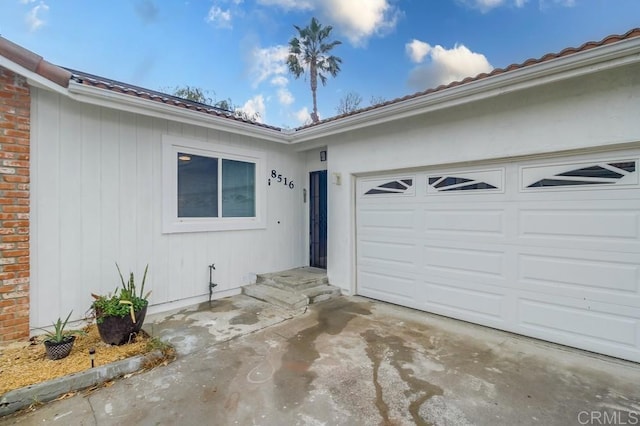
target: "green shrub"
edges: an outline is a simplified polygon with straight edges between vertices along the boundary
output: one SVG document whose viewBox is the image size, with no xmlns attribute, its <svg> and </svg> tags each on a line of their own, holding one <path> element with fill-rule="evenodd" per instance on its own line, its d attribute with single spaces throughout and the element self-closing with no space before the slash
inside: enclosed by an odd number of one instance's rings
<svg viewBox="0 0 640 426">
<path fill-rule="evenodd" d="M 72 330 L 66 331 L 65 328 L 70 317 L 73 311 L 70 311 L 63 323 L 60 317 L 53 324 L 53 332 L 43 328 L 36 328 L 46 332 L 46 340 L 56 343 L 61 343 L 71 336 L 76 335 L 80 335 L 87 334 L 83 331 L 79 330 Z"/>
<path fill-rule="evenodd" d="M 109 316 L 123 317 L 127 315 L 131 315 L 133 321 L 135 322 L 134 312 L 138 312 L 149 304 L 147 299 L 151 291 L 143 295 L 148 269 L 148 264 L 145 268 L 139 294 L 137 292 L 134 275 L 131 271 L 129 278 L 126 282 L 117 263 L 116 264 L 121 282 L 121 288 L 116 288 L 113 293 L 105 296 L 91 293 L 94 300 L 91 306 L 95 313 L 97 322 L 102 323 L 104 317 Z"/>
</svg>

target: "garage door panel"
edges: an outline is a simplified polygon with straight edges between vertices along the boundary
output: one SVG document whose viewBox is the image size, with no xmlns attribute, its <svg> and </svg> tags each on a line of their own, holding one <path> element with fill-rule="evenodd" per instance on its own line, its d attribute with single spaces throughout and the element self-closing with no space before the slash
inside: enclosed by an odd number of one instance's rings
<svg viewBox="0 0 640 426">
<path fill-rule="evenodd" d="M 611 304 L 608 311 L 597 311 L 583 307 L 542 301 L 543 300 L 519 299 L 519 319 L 521 327 L 525 329 L 535 329 L 546 334 L 559 335 L 580 335 L 594 341 L 598 341 L 607 345 L 614 344 L 632 347 L 637 347 L 637 331 L 638 323 L 637 319 L 616 314 L 617 308 Z"/>
<path fill-rule="evenodd" d="M 414 295 L 416 290 L 417 281 L 414 277 L 394 275 L 383 270 L 368 272 L 363 272 L 359 275 L 365 284 L 359 289 L 359 293 L 365 296 L 400 304 L 407 304 L 415 299 Z"/>
<path fill-rule="evenodd" d="M 361 261 L 372 263 L 379 263 L 403 267 L 411 267 L 416 265 L 416 255 L 417 245 L 413 243 L 400 242 L 398 241 L 394 242 L 375 240 L 361 240 L 358 253 Z"/>
<path fill-rule="evenodd" d="M 525 237 L 519 238 L 519 242 L 526 244 L 526 248 L 537 248 L 541 250 L 569 250 L 578 248 L 582 250 L 589 250 L 593 252 L 603 254 L 610 253 L 615 255 L 617 253 L 640 253 L 640 244 L 632 239 L 624 243 L 622 240 L 610 240 L 605 242 L 604 240 L 597 240 L 586 238 L 568 238 L 564 236 L 550 236 L 544 237 Z"/>
<path fill-rule="evenodd" d="M 377 209 L 363 209 L 360 213 L 358 219 L 358 225 L 360 232 L 367 233 L 372 233 L 413 234 L 416 224 L 415 217 L 416 213 L 413 208 L 409 209 L 390 209 L 385 206 L 379 206 Z"/>
<path fill-rule="evenodd" d="M 493 292 L 487 291 L 486 287 L 477 287 L 474 289 L 467 287 L 459 287 L 449 284 L 444 284 L 426 281 L 422 284 L 424 284 L 426 300 L 426 304 L 433 306 L 435 305 L 458 311 L 460 313 L 465 311 L 476 315 L 480 315 L 484 317 L 502 321 L 504 316 L 503 306 L 505 295 L 499 292 Z"/>
<path fill-rule="evenodd" d="M 424 292 L 417 294 L 427 300 L 430 296 L 427 289 L 427 285 L 449 286 L 455 289 L 459 289 L 470 294 L 474 292 L 505 296 L 513 294 L 513 289 L 507 286 L 506 280 L 502 279 L 485 279 L 485 277 L 475 276 L 473 278 L 463 275 L 458 275 L 447 273 L 440 273 L 440 271 L 434 271 L 424 272 L 416 275 L 418 279 L 421 279 L 425 286 Z"/>
<path fill-rule="evenodd" d="M 509 324 L 513 322 L 514 312 L 509 306 L 513 306 L 515 298 L 512 291 L 504 286 L 495 285 L 495 280 L 490 284 L 484 283 L 479 280 L 461 280 L 451 276 L 447 277 L 431 274 L 426 276 L 416 293 L 416 299 L 425 302 L 418 308 L 431 312 L 479 324 L 502 329 L 509 329 Z"/>
<path fill-rule="evenodd" d="M 530 210 L 522 209 L 520 213 L 521 235 L 525 237 L 531 236 L 540 237 L 556 237 L 572 238 L 582 240 L 587 239 L 600 239 L 606 242 L 612 240 L 637 240 L 639 236 L 639 217 L 638 212 L 626 211 L 610 211 L 575 209 L 571 210 Z"/>
<path fill-rule="evenodd" d="M 491 291 L 504 291 L 512 287 L 507 278 L 488 274 L 484 274 L 456 269 L 432 268 L 423 267 L 420 271 L 421 276 L 432 282 L 454 285 L 459 285 L 456 283 L 462 283 L 467 285 L 472 289 L 476 289 L 480 287 L 485 287 Z"/>
<path fill-rule="evenodd" d="M 521 255 L 519 259 L 520 264 L 521 286 L 535 290 L 536 285 L 544 285 L 538 290 L 541 292 L 554 293 L 553 289 L 557 287 L 571 289 L 577 294 L 581 296 L 594 291 L 607 293 L 611 296 L 616 296 L 620 299 L 616 302 L 623 303 L 626 297 L 638 295 L 639 279 L 639 258 L 627 263 L 619 260 L 609 262 L 598 259 L 568 258 L 559 256 Z"/>
<path fill-rule="evenodd" d="M 434 271 L 446 271 L 452 273 L 461 273 L 471 275 L 479 274 L 500 277 L 504 277 L 504 253 L 496 251 L 489 251 L 466 249 L 452 247 L 424 246 L 423 261 L 425 272 Z"/>
<path fill-rule="evenodd" d="M 605 292 L 594 290 L 589 291 L 581 290 L 577 290 L 573 288 L 564 286 L 560 286 L 554 283 L 539 282 L 529 281 L 521 282 L 522 291 L 529 290 L 536 294 L 550 294 L 556 297 L 566 297 L 580 300 L 586 303 L 605 303 L 618 306 L 619 310 L 624 310 L 624 308 L 631 308 L 636 312 L 634 316 L 638 316 L 638 306 L 640 306 L 640 296 L 636 294 L 634 295 L 623 295 L 610 292 Z"/>
<path fill-rule="evenodd" d="M 439 233 L 456 235 L 460 235 L 464 237 L 481 235 L 482 236 L 503 237 L 505 234 L 504 224 L 505 222 L 503 210 L 464 211 L 448 210 L 437 210 L 435 211 L 425 211 L 423 216 L 425 225 L 425 231 L 428 233 Z"/>
<path fill-rule="evenodd" d="M 546 294 L 573 297 L 588 300 L 598 300 L 623 306 L 633 306 L 638 310 L 636 315 L 640 316 L 640 253 L 612 252 L 544 247 L 520 247 L 516 264 L 518 273 L 516 286 L 522 289 Z"/>
</svg>

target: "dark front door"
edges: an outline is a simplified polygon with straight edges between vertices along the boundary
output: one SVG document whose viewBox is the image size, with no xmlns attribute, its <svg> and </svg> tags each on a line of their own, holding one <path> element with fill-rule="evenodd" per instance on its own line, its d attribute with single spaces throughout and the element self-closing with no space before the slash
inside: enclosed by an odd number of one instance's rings
<svg viewBox="0 0 640 426">
<path fill-rule="evenodd" d="M 326 269 L 327 253 L 327 170 L 323 171 L 310 172 L 310 266 Z"/>
</svg>

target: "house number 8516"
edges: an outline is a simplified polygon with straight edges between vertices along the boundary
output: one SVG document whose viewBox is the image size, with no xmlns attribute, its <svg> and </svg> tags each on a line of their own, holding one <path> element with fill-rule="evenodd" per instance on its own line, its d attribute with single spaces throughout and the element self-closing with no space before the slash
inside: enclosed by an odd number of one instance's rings
<svg viewBox="0 0 640 426">
<path fill-rule="evenodd" d="M 282 183 L 285 186 L 289 187 L 290 189 L 294 189 L 294 182 L 286 177 L 283 177 L 282 174 L 278 174 L 276 170 L 271 170 L 271 179 L 268 180 L 268 184 L 271 185 L 271 181 L 273 180 L 278 183 Z"/>
</svg>

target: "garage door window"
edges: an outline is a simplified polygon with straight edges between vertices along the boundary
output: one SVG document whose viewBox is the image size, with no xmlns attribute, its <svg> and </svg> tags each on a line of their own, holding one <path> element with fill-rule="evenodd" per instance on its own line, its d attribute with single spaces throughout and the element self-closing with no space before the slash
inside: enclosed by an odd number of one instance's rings
<svg viewBox="0 0 640 426">
<path fill-rule="evenodd" d="M 522 169 L 523 185 L 526 189 L 532 189 L 554 187 L 580 187 L 585 186 L 589 187 L 603 185 L 607 186 L 637 184 L 637 160 L 618 160 L 604 162 L 571 164 L 535 167 L 526 167 Z"/>
<path fill-rule="evenodd" d="M 414 195 L 414 178 L 403 178 L 391 180 L 388 179 L 371 181 L 367 183 L 367 188 L 368 188 L 364 194 L 365 196 L 380 195 Z"/>
<path fill-rule="evenodd" d="M 496 191 L 501 192 L 504 185 L 503 178 L 503 170 L 494 170 L 467 172 L 461 173 L 458 172 L 434 175 L 428 176 L 427 180 L 428 186 L 428 193 L 468 193 L 480 191 Z"/>
</svg>

